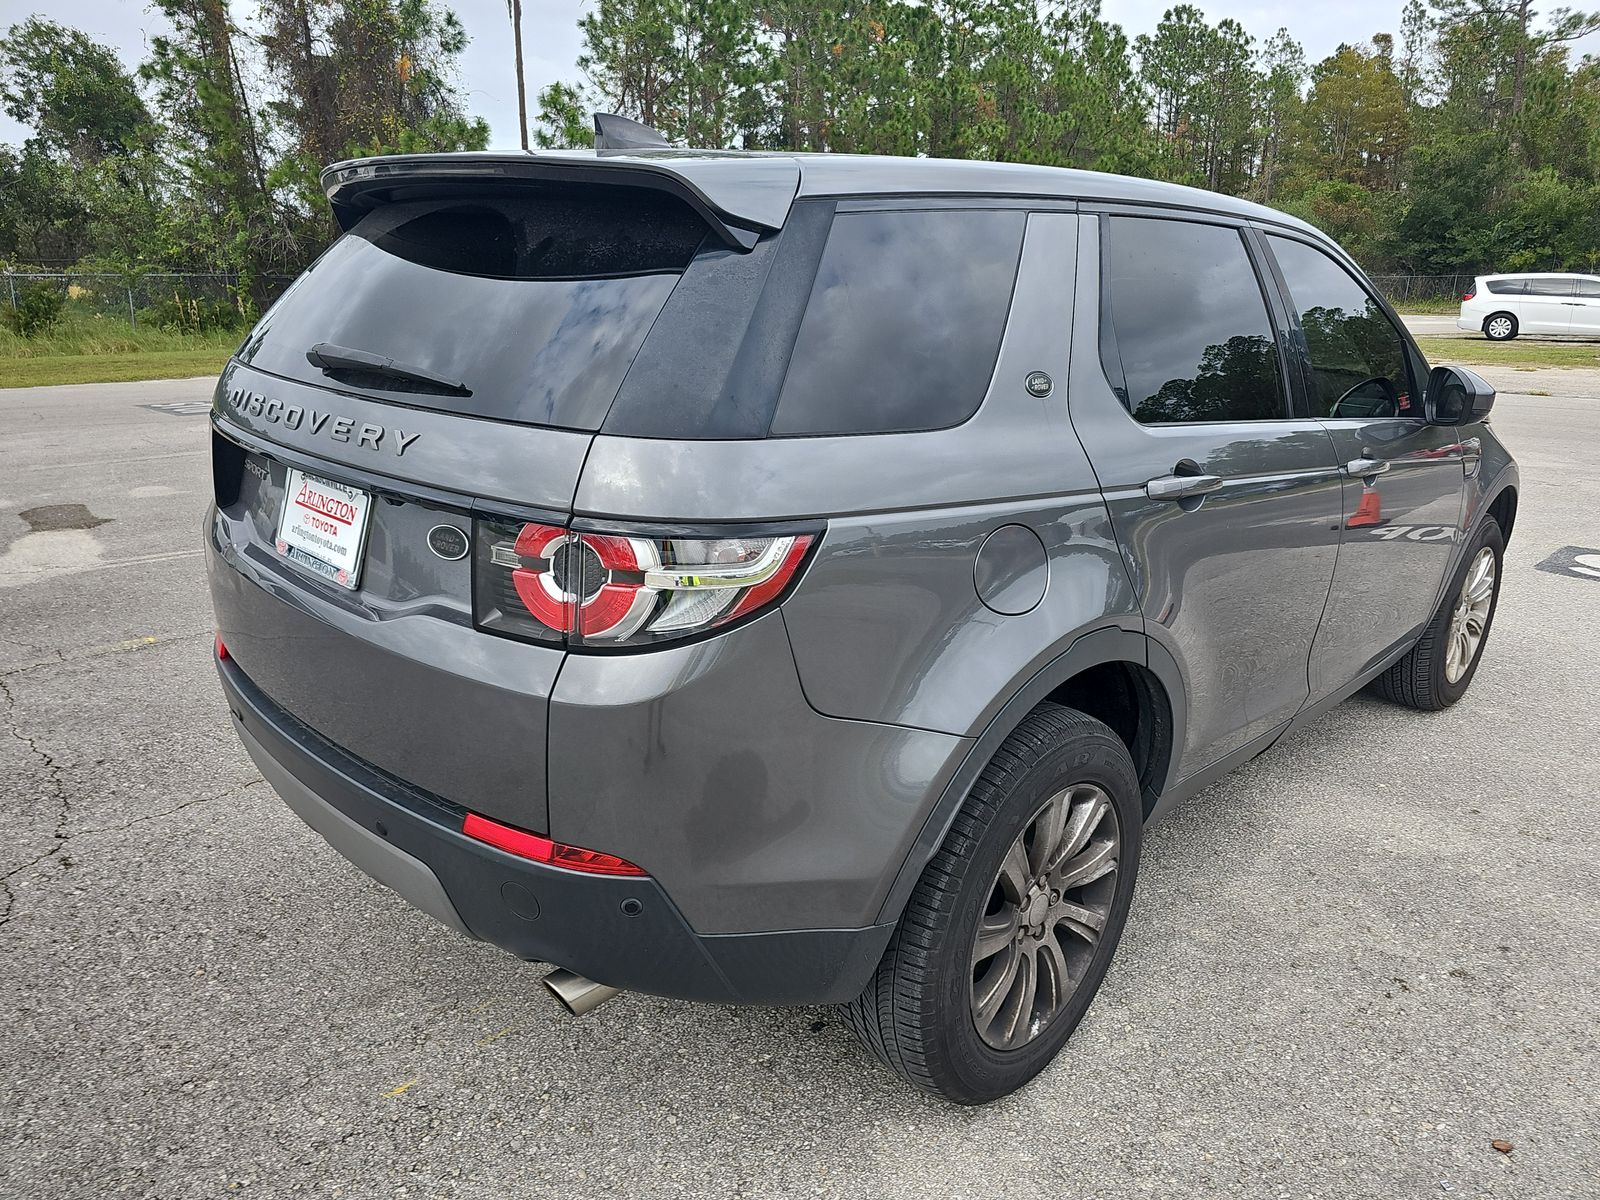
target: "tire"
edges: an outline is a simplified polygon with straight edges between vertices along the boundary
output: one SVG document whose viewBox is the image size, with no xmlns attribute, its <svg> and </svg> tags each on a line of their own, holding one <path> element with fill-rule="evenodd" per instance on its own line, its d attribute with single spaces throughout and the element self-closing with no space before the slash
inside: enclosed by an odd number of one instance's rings
<svg viewBox="0 0 1600 1200">
<path fill-rule="evenodd" d="M 1519 328 L 1517 318 L 1512 314 L 1504 312 L 1497 312 L 1486 318 L 1483 325 L 1483 332 L 1489 340 L 1499 341 L 1512 340 L 1517 336 Z"/>
<path fill-rule="evenodd" d="M 1423 711 L 1439 711 L 1457 702 L 1470 686 L 1488 639 L 1497 603 L 1503 565 L 1504 537 L 1496 521 L 1488 516 L 1480 524 L 1436 614 L 1412 650 L 1373 681 L 1371 690 L 1392 702 Z M 1494 576 L 1488 581 L 1487 610 L 1479 614 L 1481 629 L 1468 654 L 1452 658 L 1452 638 L 1461 632 L 1456 628 L 1456 614 L 1466 600 L 1469 587 L 1481 591 L 1483 580 L 1475 572 L 1486 553 Z"/>
<path fill-rule="evenodd" d="M 857 999 L 840 1007 L 844 1020 L 866 1047 L 905 1081 L 959 1104 L 982 1104 L 1016 1091 L 1050 1063 L 1084 1015 L 1108 967 L 1127 919 L 1142 840 L 1143 815 L 1138 778 L 1126 746 L 1105 724 L 1075 710 L 1048 702 L 1033 710 L 1000 747 L 969 794 L 941 848 L 923 872 L 874 977 Z M 1050 844 L 1061 855 L 1059 868 L 1048 861 L 1053 814 L 1063 814 L 1060 834 Z M 1009 899 L 1018 865 L 1029 884 L 1020 904 Z M 1014 982 L 1003 993 L 998 985 L 1011 961 Z M 1112 841 L 1113 869 L 1094 877 L 1105 865 L 1107 840 Z M 983 948 L 976 943 L 981 918 L 989 930 Z M 1040 876 L 1063 885 L 1054 893 L 1039 884 Z M 973 958 L 994 944 L 1004 947 L 981 961 Z M 991 1012 L 981 1033 L 978 1014 Z M 1064 975 L 1072 986 L 1051 986 Z"/>
</svg>

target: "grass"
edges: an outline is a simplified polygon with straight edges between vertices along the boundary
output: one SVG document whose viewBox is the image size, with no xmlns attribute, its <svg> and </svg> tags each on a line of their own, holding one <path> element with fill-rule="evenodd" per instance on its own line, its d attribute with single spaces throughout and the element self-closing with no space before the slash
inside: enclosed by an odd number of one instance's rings
<svg viewBox="0 0 1600 1200">
<path fill-rule="evenodd" d="M 1510 342 L 1492 342 L 1482 337 L 1454 338 L 1424 338 L 1418 338 L 1418 345 L 1431 364 L 1452 362 L 1470 366 L 1482 365 L 1529 368 L 1550 367 L 1577 367 L 1600 368 L 1600 343 L 1543 341 L 1517 339 Z"/>
<path fill-rule="evenodd" d="M 1454 315 L 1458 313 L 1461 301 L 1457 297 L 1446 297 L 1431 299 L 1413 299 L 1402 302 L 1390 300 L 1397 312 L 1405 314 L 1432 315 Z"/>
<path fill-rule="evenodd" d="M 170 378 L 218 373 L 243 334 L 238 331 L 182 332 L 148 326 L 130 327 L 126 318 L 69 310 L 53 328 L 38 337 L 24 338 L 0 324 L 0 388 Z"/>
<path fill-rule="evenodd" d="M 158 351 L 99 356 L 79 355 L 35 356 L 24 358 L 0 358 L 0 388 L 181 378 L 219 375 L 232 347 L 220 350 Z"/>
</svg>

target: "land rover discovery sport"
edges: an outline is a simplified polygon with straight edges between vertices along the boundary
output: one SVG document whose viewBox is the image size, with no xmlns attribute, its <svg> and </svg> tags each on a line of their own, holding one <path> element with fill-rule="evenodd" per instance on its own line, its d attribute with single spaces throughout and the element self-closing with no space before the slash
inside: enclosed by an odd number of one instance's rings
<svg viewBox="0 0 1600 1200">
<path fill-rule="evenodd" d="M 242 743 L 288 805 L 356 865 L 453 930 L 562 969 L 551 979 L 578 1010 L 622 988 L 721 1004 L 836 1004 L 865 1045 L 909 1082 L 965 1104 L 1017 1089 L 1050 1061 L 1090 1005 L 1126 922 L 1146 824 L 1362 687 L 1421 710 L 1452 705 L 1469 686 L 1488 635 L 1517 504 L 1517 470 L 1485 421 L 1494 393 L 1467 370 L 1430 368 L 1393 313 L 1337 245 L 1293 217 L 1220 195 L 1109 175 L 997 163 L 647 150 L 398 157 L 338 163 L 323 178 L 342 235 L 261 320 L 222 373 L 212 413 L 215 497 L 206 539 L 221 681 Z"/>
</svg>

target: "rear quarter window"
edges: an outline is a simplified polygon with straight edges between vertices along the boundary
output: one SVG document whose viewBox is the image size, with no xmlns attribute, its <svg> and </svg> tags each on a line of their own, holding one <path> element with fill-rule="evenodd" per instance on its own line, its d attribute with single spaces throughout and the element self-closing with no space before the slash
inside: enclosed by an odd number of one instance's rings
<svg viewBox="0 0 1600 1200">
<path fill-rule="evenodd" d="M 822 252 L 769 431 L 776 436 L 879 433 L 938 429 L 960 424 L 977 412 L 993 374 L 1019 262 L 1026 214 L 1019 210 L 908 210 L 837 213 Z"/>
</svg>

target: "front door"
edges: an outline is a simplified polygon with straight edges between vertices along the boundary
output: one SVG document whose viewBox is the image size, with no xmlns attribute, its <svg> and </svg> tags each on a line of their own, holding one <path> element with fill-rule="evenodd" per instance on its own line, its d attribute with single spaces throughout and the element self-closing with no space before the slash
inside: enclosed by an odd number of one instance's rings
<svg viewBox="0 0 1600 1200">
<path fill-rule="evenodd" d="M 1190 219 L 1105 214 L 1082 219 L 1078 287 L 1080 323 L 1074 348 L 1069 402 L 1073 425 L 1089 452 L 1140 601 L 1148 634 L 1174 654 L 1187 685 L 1187 716 L 1179 773 L 1189 777 L 1290 720 L 1308 696 L 1307 661 L 1333 576 L 1341 517 L 1341 482 L 1330 439 L 1317 420 L 1292 415 L 1285 383 L 1283 354 L 1252 254 L 1239 227 Z M 1098 326 L 1090 317 L 1100 296 Z"/>
<path fill-rule="evenodd" d="M 1311 658 L 1309 677 L 1313 701 L 1336 691 L 1415 636 L 1433 615 L 1453 547 L 1459 538 L 1464 488 L 1464 449 L 1455 428 L 1426 424 L 1419 379 L 1405 340 L 1374 295 L 1345 266 L 1309 241 L 1275 233 L 1265 236 L 1285 285 L 1303 342 L 1302 367 L 1309 409 L 1330 435 L 1344 476 L 1343 533 L 1333 586 Z"/>
<path fill-rule="evenodd" d="M 1571 320 L 1568 332 L 1573 335 L 1600 339 L 1600 279 L 1581 277 L 1576 281 L 1577 293 L 1570 308 Z"/>
</svg>

